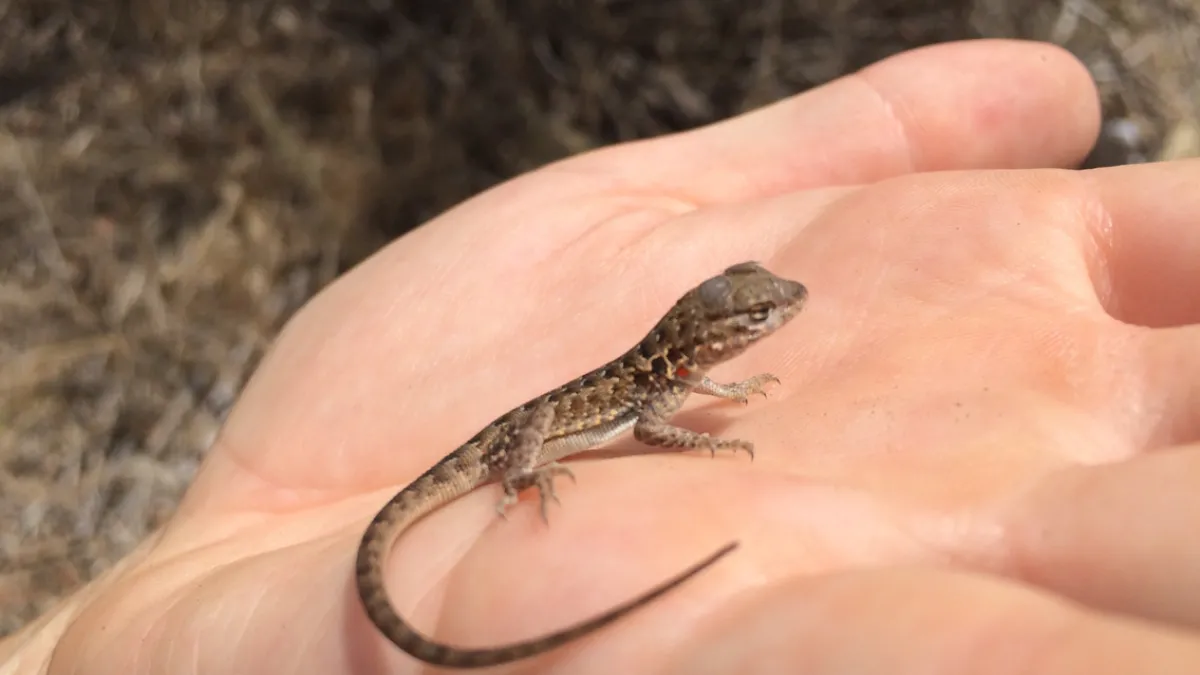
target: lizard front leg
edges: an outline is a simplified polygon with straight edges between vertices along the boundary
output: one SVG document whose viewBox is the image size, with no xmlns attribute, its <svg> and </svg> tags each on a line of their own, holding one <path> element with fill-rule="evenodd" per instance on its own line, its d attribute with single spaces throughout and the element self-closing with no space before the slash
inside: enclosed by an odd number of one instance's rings
<svg viewBox="0 0 1200 675">
<path fill-rule="evenodd" d="M 634 438 L 640 442 L 650 446 L 666 448 L 677 448 L 681 450 L 705 448 L 709 450 L 714 457 L 717 450 L 746 451 L 753 460 L 754 447 L 752 442 L 740 439 L 729 439 L 714 437 L 707 433 L 694 431 L 669 424 L 668 420 L 679 407 L 686 396 L 686 390 L 651 402 L 641 411 L 633 429 Z"/>
<path fill-rule="evenodd" d="M 742 381 L 725 384 L 717 382 L 704 375 L 691 374 L 682 380 L 698 393 L 736 401 L 746 405 L 749 395 L 760 394 L 766 397 L 765 384 L 770 383 L 778 384 L 780 380 L 774 375 L 769 373 L 763 373 Z"/>
<path fill-rule="evenodd" d="M 697 432 L 658 421 L 638 422 L 634 429 L 634 436 L 638 441 L 650 446 L 669 448 L 677 448 L 681 450 L 707 448 L 715 458 L 716 450 L 746 451 L 753 460 L 754 454 L 754 444 L 746 440 L 714 437 L 705 432 Z"/>
<path fill-rule="evenodd" d="M 506 509 L 517 501 L 519 491 L 535 486 L 539 492 L 541 518 L 548 524 L 547 503 L 551 500 L 559 504 L 553 481 L 557 476 L 566 476 L 575 481 L 575 475 L 566 467 L 555 461 L 539 466 L 546 437 L 549 433 L 555 420 L 555 408 L 550 402 L 544 402 L 527 415 L 518 431 L 512 435 L 501 455 L 503 457 L 501 483 L 504 493 L 496 508 L 499 515 L 506 518 Z"/>
</svg>

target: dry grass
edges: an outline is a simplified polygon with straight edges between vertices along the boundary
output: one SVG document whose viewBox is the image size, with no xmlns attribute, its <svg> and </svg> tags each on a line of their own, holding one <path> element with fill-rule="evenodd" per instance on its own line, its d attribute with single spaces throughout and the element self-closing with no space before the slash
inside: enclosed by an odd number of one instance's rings
<svg viewBox="0 0 1200 675">
<path fill-rule="evenodd" d="M 0 523 L 0 636 L 18 628 L 58 598 L 112 564 L 170 515 L 239 389 L 286 318 L 322 285 L 384 242 L 491 184 L 554 159 L 599 145 L 691 127 L 770 102 L 911 46 L 980 35 L 1053 39 L 1069 46 L 1091 66 L 1104 91 L 1108 126 L 1092 165 L 1200 155 L 1199 96 L 1195 84 L 1200 0 L 794 2 L 722 0 L 679 0 L 668 4 L 533 0 L 503 14 L 496 0 L 421 5 L 420 11 L 373 11 L 366 2 L 132 0 L 95 10 L 68 0 L 11 0 L 0 7 L 0 184 L 12 187 L 0 206 Z"/>
</svg>

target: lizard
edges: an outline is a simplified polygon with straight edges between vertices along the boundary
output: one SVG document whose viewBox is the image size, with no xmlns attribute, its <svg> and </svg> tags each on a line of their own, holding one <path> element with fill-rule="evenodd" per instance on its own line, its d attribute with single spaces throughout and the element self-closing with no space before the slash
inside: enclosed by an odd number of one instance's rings
<svg viewBox="0 0 1200 675">
<path fill-rule="evenodd" d="M 426 663 L 451 668 L 480 668 L 525 659 L 560 646 L 606 626 L 683 583 L 737 548 L 736 540 L 654 588 L 603 613 L 553 633 L 520 642 L 489 648 L 470 648 L 437 643 L 408 624 L 392 606 L 384 586 L 384 562 L 400 533 L 435 509 L 483 485 L 499 481 L 503 493 L 495 508 L 502 518 L 524 489 L 537 488 L 542 519 L 547 522 L 547 501 L 558 502 L 553 480 L 560 477 L 576 478 L 559 460 L 605 443 L 632 429 L 634 439 L 647 446 L 681 451 L 693 449 L 744 451 L 753 459 L 754 445 L 747 440 L 722 438 L 670 425 L 669 421 L 692 392 L 745 403 L 752 394 L 766 395 L 765 384 L 780 382 L 769 372 L 726 385 L 707 378 L 707 370 L 736 356 L 792 319 L 804 306 L 808 291 L 801 283 L 776 276 L 755 261 L 734 264 L 685 293 L 643 339 L 618 358 L 505 413 L 398 492 L 377 512 L 362 536 L 356 558 L 355 577 L 359 598 L 372 624 L 399 649 Z"/>
</svg>

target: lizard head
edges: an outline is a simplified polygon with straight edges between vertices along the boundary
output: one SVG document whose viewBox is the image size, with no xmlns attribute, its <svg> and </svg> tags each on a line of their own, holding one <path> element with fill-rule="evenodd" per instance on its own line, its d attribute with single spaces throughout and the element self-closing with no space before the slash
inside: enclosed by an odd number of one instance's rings
<svg viewBox="0 0 1200 675">
<path fill-rule="evenodd" d="M 728 267 L 724 272 L 705 281 L 691 291 L 676 305 L 676 309 L 690 314 L 699 328 L 693 336 L 694 352 L 692 356 L 697 366 L 705 368 L 736 356 L 758 340 L 776 331 L 799 312 L 807 299 L 807 289 L 798 282 L 776 276 L 756 262 L 745 262 Z"/>
</svg>

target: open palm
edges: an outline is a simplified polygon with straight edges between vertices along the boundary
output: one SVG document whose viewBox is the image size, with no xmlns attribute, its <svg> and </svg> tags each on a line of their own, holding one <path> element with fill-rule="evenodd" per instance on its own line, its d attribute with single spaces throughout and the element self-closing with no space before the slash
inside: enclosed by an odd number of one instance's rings
<svg viewBox="0 0 1200 675">
<path fill-rule="evenodd" d="M 756 455 L 646 454 L 631 438 L 611 446 L 619 458 L 577 461 L 546 526 L 528 501 L 495 518 L 496 487 L 478 490 L 419 523 L 394 549 L 389 570 L 394 604 L 423 632 L 456 645 L 489 646 L 554 630 L 637 594 L 733 539 L 743 547 L 677 591 L 582 642 L 510 668 L 514 672 L 742 672 L 774 662 L 782 672 L 943 672 L 1103 672 L 1084 659 L 1127 673 L 1119 664 L 1200 664 L 1200 635 L 1178 632 L 1200 623 L 1196 549 L 1163 560 L 1165 542 L 1193 543 L 1176 517 L 1200 473 L 1198 450 L 1147 454 L 1200 437 L 1200 328 L 1199 278 L 1200 230 L 1183 226 L 1200 209 L 1195 163 L 1094 171 L 975 171 L 1073 165 L 1089 148 L 1098 123 L 1095 101 L 1083 68 L 1051 46 L 979 41 L 911 52 L 792 100 L 692 133 L 611 148 L 544 168 L 472 199 L 387 248 L 323 292 L 293 320 L 247 389 L 172 524 L 122 565 L 33 629 L 56 644 L 49 673 L 407 673 L 426 667 L 392 648 L 365 619 L 353 587 L 354 550 L 367 520 L 390 495 L 503 411 L 614 357 L 640 338 L 679 294 L 731 263 L 752 259 L 809 287 L 806 311 L 775 335 L 711 375 L 722 382 L 770 371 L 783 382 L 744 406 L 694 396 L 676 424 L 755 442 Z M 1114 610 L 1175 626 L 1125 623 L 1100 611 Z M 1054 599 L 1056 592 L 1086 604 L 1075 609 Z"/>
</svg>

